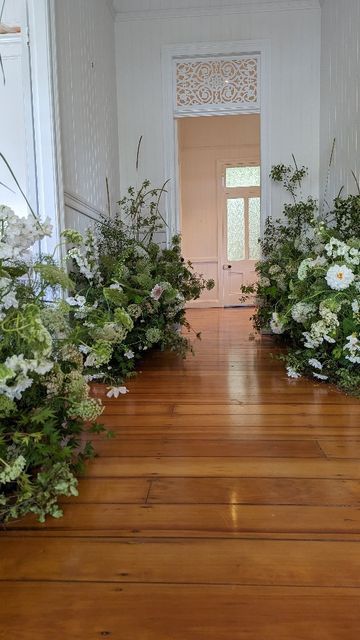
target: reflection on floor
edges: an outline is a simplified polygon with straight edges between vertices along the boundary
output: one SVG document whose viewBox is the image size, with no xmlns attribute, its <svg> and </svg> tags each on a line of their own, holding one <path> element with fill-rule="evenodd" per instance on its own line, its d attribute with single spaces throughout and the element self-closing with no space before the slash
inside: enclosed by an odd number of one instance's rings
<svg viewBox="0 0 360 640">
<path fill-rule="evenodd" d="M 104 420 L 117 434 L 113 441 L 98 441 L 99 458 L 92 463 L 80 485 L 80 498 L 65 505 L 65 518 L 40 525 L 30 519 L 2 534 L 0 561 L 0 624 L 8 637 L 24 640 L 89 640 L 106 637 L 122 640 L 355 640 L 360 634 L 360 403 L 324 385 L 287 379 L 282 364 L 270 358 L 271 339 L 251 336 L 250 311 L 242 309 L 191 310 L 188 314 L 195 329 L 203 331 L 203 340 L 196 344 L 196 357 L 183 362 L 171 355 L 157 354 L 144 364 L 143 373 L 129 384 L 130 395 L 108 403 Z"/>
</svg>

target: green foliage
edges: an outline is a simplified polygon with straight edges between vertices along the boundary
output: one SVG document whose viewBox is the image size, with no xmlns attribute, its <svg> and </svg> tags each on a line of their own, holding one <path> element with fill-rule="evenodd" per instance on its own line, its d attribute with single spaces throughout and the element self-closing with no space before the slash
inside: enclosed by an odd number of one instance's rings
<svg viewBox="0 0 360 640">
<path fill-rule="evenodd" d="M 181 327 L 191 330 L 186 320 L 185 311 L 186 302 L 197 299 L 205 288 L 211 289 L 215 284 L 194 273 L 191 264 L 182 258 L 180 236 L 174 236 L 169 247 L 159 247 L 160 233 L 164 231 L 164 222 L 159 209 L 160 201 L 165 189 L 153 189 L 146 180 L 138 191 L 130 188 L 126 197 L 119 202 L 120 210 L 113 218 L 103 218 L 96 228 L 94 236 L 85 239 L 82 247 L 79 245 L 68 253 L 73 260 L 72 278 L 76 283 L 76 297 L 67 300 L 70 305 L 76 341 L 82 343 L 85 356 L 85 367 L 90 379 L 116 384 L 134 374 L 136 362 L 146 352 L 156 348 L 173 351 L 184 358 L 191 347 L 190 340 L 180 332 Z M 81 324 L 77 323 L 80 317 L 85 321 Z"/>
<path fill-rule="evenodd" d="M 89 388 L 83 374 L 83 357 L 78 344 L 72 343 L 68 307 L 60 302 L 46 303 L 47 292 L 51 289 L 55 296 L 60 296 L 63 288 L 73 285 L 67 274 L 48 257 L 33 260 L 30 250 L 46 235 L 51 235 L 51 228 L 47 223 L 41 224 L 37 219 L 17 217 L 10 209 L 0 206 L 0 520 L 5 522 L 11 518 L 18 518 L 33 512 L 43 522 L 47 514 L 57 517 L 62 515 L 58 502 L 60 495 L 76 495 L 76 483 L 75 474 L 86 458 L 93 455 L 91 445 L 81 446 L 84 421 L 97 419 L 102 410 L 100 403 L 89 396 Z"/>
<path fill-rule="evenodd" d="M 293 203 L 285 205 L 282 217 L 276 220 L 267 219 L 262 244 L 262 258 L 256 268 L 260 279 L 255 285 L 242 288 L 243 300 L 249 295 L 257 295 L 258 307 L 253 321 L 258 330 L 271 330 L 275 335 L 280 335 L 289 347 L 287 355 L 283 357 L 287 364 L 288 375 L 295 378 L 305 374 L 318 380 L 333 382 L 349 393 L 360 396 L 360 196 L 336 197 L 332 207 L 324 214 L 320 215 L 316 201 L 311 198 L 297 201 L 297 194 L 307 170 L 280 165 L 272 169 L 271 176 L 276 182 L 282 182 L 284 187 L 293 197 Z"/>
</svg>

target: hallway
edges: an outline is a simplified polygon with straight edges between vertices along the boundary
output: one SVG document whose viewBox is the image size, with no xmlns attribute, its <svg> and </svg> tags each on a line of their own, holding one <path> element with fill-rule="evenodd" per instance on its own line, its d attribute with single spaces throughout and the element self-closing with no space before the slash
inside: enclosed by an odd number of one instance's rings
<svg viewBox="0 0 360 640">
<path fill-rule="evenodd" d="M 118 640 L 355 640 L 360 633 L 360 403 L 327 386 L 303 380 L 288 380 L 283 364 L 269 357 L 275 350 L 271 339 L 253 336 L 248 309 L 191 310 L 188 315 L 195 331 L 202 330 L 202 341 L 195 344 L 196 355 L 183 362 L 168 354 L 154 353 L 144 364 L 142 374 L 128 383 L 129 395 L 108 402 L 103 422 L 115 432 L 115 439 L 95 442 L 99 457 L 89 465 L 85 479 L 80 480 L 80 497 L 65 504 L 65 518 L 40 525 L 34 518 L 13 524 L 0 536 L 0 618 L 7 637 L 19 640 L 93 640 L 107 637 Z"/>
</svg>

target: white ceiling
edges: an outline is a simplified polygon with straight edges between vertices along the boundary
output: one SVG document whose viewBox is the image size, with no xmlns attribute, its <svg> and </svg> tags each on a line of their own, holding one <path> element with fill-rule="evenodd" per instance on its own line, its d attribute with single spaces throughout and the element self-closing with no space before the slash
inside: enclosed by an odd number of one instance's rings
<svg viewBox="0 0 360 640">
<path fill-rule="evenodd" d="M 196 9 L 205 9 L 211 7 L 231 7 L 233 8 L 238 5 L 251 4 L 251 0 L 114 0 L 114 4 L 116 11 L 121 12 L 152 11 L 158 11 Z M 262 0 L 262 3 L 270 3 L 274 0 Z M 299 0 L 289 0 L 295 3 Z M 257 0 L 252 1 L 257 2 Z"/>
</svg>

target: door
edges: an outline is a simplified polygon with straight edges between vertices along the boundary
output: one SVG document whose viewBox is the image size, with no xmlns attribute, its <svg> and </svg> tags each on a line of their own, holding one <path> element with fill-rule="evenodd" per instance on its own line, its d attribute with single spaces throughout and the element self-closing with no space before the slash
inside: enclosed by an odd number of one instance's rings
<svg viewBox="0 0 360 640">
<path fill-rule="evenodd" d="M 257 278 L 255 267 L 256 263 L 260 257 L 261 217 L 260 184 L 260 165 L 248 166 L 224 164 L 222 175 L 223 252 L 222 259 L 223 281 L 223 292 L 224 306 L 240 306 L 240 286 L 254 283 Z"/>
</svg>

